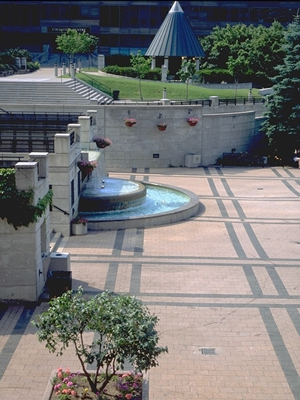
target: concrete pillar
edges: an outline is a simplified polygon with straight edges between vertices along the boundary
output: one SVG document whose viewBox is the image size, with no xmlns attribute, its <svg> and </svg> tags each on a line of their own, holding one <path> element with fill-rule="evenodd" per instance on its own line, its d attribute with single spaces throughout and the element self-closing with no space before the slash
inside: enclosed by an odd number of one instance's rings
<svg viewBox="0 0 300 400">
<path fill-rule="evenodd" d="M 196 71 L 199 71 L 200 67 L 200 60 L 197 56 L 195 59 Z"/>
<path fill-rule="evenodd" d="M 31 152 L 29 155 L 31 161 L 36 161 L 38 164 L 38 178 L 47 178 L 48 175 L 49 163 L 48 153 L 46 152 Z"/>
<path fill-rule="evenodd" d="M 164 65 L 162 65 L 161 70 L 161 80 L 162 82 L 166 82 L 167 80 L 167 67 Z"/>
<path fill-rule="evenodd" d="M 156 68 L 156 58 L 154 57 L 152 57 L 151 64 L 151 68 L 152 70 Z"/>
<path fill-rule="evenodd" d="M 66 73 L 66 65 L 64 62 L 62 65 L 63 73 L 64 76 Z"/>
<path fill-rule="evenodd" d="M 21 68 L 21 59 L 18 57 L 16 57 L 15 60 L 15 64 L 20 70 Z"/>
<path fill-rule="evenodd" d="M 160 101 L 165 105 L 169 105 L 170 103 L 170 101 L 171 100 L 167 99 L 167 91 L 165 87 L 163 90 L 163 97 Z"/>
<path fill-rule="evenodd" d="M 75 79 L 75 66 L 72 62 L 71 67 L 71 79 Z"/>
<path fill-rule="evenodd" d="M 103 55 L 98 55 L 98 71 L 99 71 L 105 67 L 105 56 Z"/>
<path fill-rule="evenodd" d="M 209 100 L 211 100 L 211 106 L 214 107 L 218 107 L 219 105 L 219 97 L 217 96 L 211 96 L 210 95 Z"/>
<path fill-rule="evenodd" d="M 16 182 L 16 186 L 18 190 L 28 191 L 29 190 L 33 190 L 37 187 L 38 181 L 38 177 L 37 162 L 18 162 L 15 167 L 16 167 L 16 173 L 15 178 Z"/>
<path fill-rule="evenodd" d="M 80 141 L 84 143 L 89 143 L 92 138 L 90 136 L 90 130 L 91 122 L 92 120 L 90 116 L 79 116 L 78 118 L 78 122 L 81 126 L 80 133 Z"/>
<path fill-rule="evenodd" d="M 22 70 L 23 68 L 26 72 L 27 70 L 27 59 L 24 57 L 21 58 L 21 62 Z"/>
<path fill-rule="evenodd" d="M 58 74 L 58 67 L 56 62 L 54 65 L 54 74 L 57 78 Z"/>
<path fill-rule="evenodd" d="M 96 125 L 97 125 L 97 110 L 87 110 L 87 115 L 92 117 L 92 122 L 91 122 L 93 126 Z"/>
<path fill-rule="evenodd" d="M 170 58 L 166 57 L 164 59 L 164 64 L 166 67 L 168 71 L 169 68 L 169 59 Z"/>
</svg>

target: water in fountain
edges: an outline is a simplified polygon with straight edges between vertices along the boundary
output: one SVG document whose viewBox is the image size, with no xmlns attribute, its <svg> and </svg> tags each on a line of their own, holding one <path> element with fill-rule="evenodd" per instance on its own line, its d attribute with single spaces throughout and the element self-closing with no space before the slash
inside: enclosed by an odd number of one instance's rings
<svg viewBox="0 0 300 400">
<path fill-rule="evenodd" d="M 134 181 L 112 178 L 108 178 L 103 171 L 104 166 L 102 160 L 102 170 L 101 164 L 94 170 L 87 182 L 80 197 L 79 208 L 80 214 L 89 221 L 89 230 L 108 229 L 114 229 L 121 226 L 117 224 L 122 222 L 122 227 L 133 226 L 149 226 L 174 222 L 188 218 L 198 212 L 199 206 L 199 201 L 198 196 L 191 192 L 182 189 L 143 182 Z M 124 223 L 128 220 L 128 224 Z"/>
</svg>

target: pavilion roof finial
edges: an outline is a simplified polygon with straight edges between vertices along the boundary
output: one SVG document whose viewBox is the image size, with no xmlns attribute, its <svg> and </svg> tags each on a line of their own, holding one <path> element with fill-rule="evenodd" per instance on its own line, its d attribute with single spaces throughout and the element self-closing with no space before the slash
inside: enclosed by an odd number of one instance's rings
<svg viewBox="0 0 300 400">
<path fill-rule="evenodd" d="M 175 1 L 172 7 L 169 12 L 170 13 L 178 12 L 182 13 L 184 12 L 180 5 L 178 1 Z"/>
</svg>

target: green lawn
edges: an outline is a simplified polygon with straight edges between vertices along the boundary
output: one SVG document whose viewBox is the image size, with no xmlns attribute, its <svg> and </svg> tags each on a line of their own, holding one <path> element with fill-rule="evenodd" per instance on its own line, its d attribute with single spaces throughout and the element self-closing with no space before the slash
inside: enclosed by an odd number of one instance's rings
<svg viewBox="0 0 300 400">
<path fill-rule="evenodd" d="M 163 95 L 163 89 L 167 88 L 167 98 L 173 100 L 186 100 L 186 84 L 182 83 L 165 83 L 154 81 L 142 80 L 142 90 L 143 100 L 148 101 L 161 99 Z M 90 78 L 107 86 L 112 90 L 120 90 L 119 99 L 123 99 L 140 100 L 139 89 L 139 80 L 134 78 L 127 78 L 116 76 L 101 76 L 88 74 Z M 208 84 L 206 89 L 195 85 L 188 85 L 189 100 L 207 99 L 213 95 L 218 96 L 222 99 L 235 97 L 235 89 L 210 89 Z M 248 89 L 239 89 L 237 92 L 237 97 L 248 97 Z M 86 80 L 86 75 L 78 72 L 75 77 L 82 80 Z M 257 89 L 253 89 L 251 94 L 255 97 L 260 97 Z"/>
</svg>

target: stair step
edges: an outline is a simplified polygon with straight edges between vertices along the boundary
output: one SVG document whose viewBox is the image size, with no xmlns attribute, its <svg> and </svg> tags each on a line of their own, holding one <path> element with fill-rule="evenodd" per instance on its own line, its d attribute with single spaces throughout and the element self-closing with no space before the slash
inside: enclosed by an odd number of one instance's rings
<svg viewBox="0 0 300 400">
<path fill-rule="evenodd" d="M 53 232 L 55 236 L 51 237 L 50 246 L 50 252 L 57 252 L 58 249 L 62 241 L 63 237 L 61 233 L 59 232 Z"/>
</svg>

